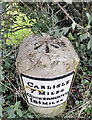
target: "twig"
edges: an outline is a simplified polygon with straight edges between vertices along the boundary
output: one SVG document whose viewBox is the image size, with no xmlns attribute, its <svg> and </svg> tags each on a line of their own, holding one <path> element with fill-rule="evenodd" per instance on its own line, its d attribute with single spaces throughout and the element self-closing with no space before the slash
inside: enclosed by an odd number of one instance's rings
<svg viewBox="0 0 92 120">
<path fill-rule="evenodd" d="M 58 14 L 61 10 L 58 10 L 55 14 L 54 12 L 54 16 Z M 47 17 L 48 20 L 51 19 L 52 15 L 48 18 Z M 64 9 L 68 4 L 65 4 L 67 5 L 63 6 Z"/>
<path fill-rule="evenodd" d="M 14 93 L 13 89 L 7 86 L 1 82 L 0 83 L 0 84 L 9 89 Z"/>
<path fill-rule="evenodd" d="M 72 110 L 66 113 L 65 113 L 65 118 L 69 117 L 68 118 L 71 118 L 71 114 L 69 113 L 74 112 L 74 115 L 76 114 L 76 112 L 78 112 L 77 114 L 77 116 L 81 114 L 80 112 L 82 112 L 82 110 L 84 110 L 84 107 L 87 106 L 90 104 L 91 100 L 88 101 L 84 103 L 83 105 L 77 107 L 77 106 Z M 83 108 L 83 109 L 82 109 Z M 79 112 L 78 112 L 79 111 Z M 73 116 L 73 115 L 72 116 Z"/>
<path fill-rule="evenodd" d="M 37 119 L 38 117 L 38 116 L 30 105 L 30 102 L 29 104 L 25 97 L 24 98 L 22 93 L 20 93 L 20 94 L 22 98 L 26 103 L 27 105 L 31 107 L 32 111 L 34 114 Z"/>
<path fill-rule="evenodd" d="M 7 55 L 3 56 L 2 60 L 3 59 L 6 58 L 8 56 L 13 52 L 11 50 Z"/>
<path fill-rule="evenodd" d="M 7 78 L 9 83 L 12 85 L 15 90 L 17 90 L 17 89 L 13 84 L 13 82 L 12 84 L 8 77 L 4 75 L 4 77 L 6 77 Z"/>
<path fill-rule="evenodd" d="M 86 102 L 86 104 L 83 104 L 83 105 L 78 115 L 78 118 L 80 118 L 80 116 L 83 111 L 84 110 L 85 110 L 90 103 L 91 102 Z"/>
<path fill-rule="evenodd" d="M 47 4 L 48 8 L 51 10 L 52 16 L 51 14 L 52 18 L 52 27 L 54 27 L 54 18 L 53 9 L 49 6 L 51 5 Z"/>
<path fill-rule="evenodd" d="M 88 37 L 90 36 L 90 33 L 85 30 L 85 28 L 84 28 L 75 22 L 65 10 L 63 8 L 58 2 L 57 4 L 59 7 L 67 16 L 73 23 L 75 23 L 75 25 L 79 27 L 87 33 Z"/>
<path fill-rule="evenodd" d="M 3 59 L 1 60 L 7 63 L 6 64 L 10 65 L 8 62 Z M 15 68 L 15 66 L 11 65 L 12 68 Z"/>
<path fill-rule="evenodd" d="M 44 91 L 43 90 L 39 90 L 34 88 L 31 88 L 27 86 L 26 85 L 25 89 L 30 89 L 35 91 L 42 92 L 43 94 Z"/>
</svg>

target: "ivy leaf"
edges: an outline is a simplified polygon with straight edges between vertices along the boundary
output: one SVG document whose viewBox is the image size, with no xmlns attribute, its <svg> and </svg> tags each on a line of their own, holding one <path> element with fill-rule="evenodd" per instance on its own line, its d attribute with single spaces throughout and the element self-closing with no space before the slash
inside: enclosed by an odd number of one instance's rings
<svg viewBox="0 0 92 120">
<path fill-rule="evenodd" d="M 3 96 L 1 94 L 0 99 L 0 105 L 3 105 L 5 102 L 5 100 Z"/>
<path fill-rule="evenodd" d="M 88 63 L 91 67 L 92 65 L 92 60 L 90 59 Z"/>
<path fill-rule="evenodd" d="M 8 118 L 15 118 L 17 116 L 15 114 L 11 112 Z"/>
<path fill-rule="evenodd" d="M 29 112 L 27 115 L 28 118 L 33 118 L 33 117 Z"/>
<path fill-rule="evenodd" d="M 20 101 L 18 101 L 15 103 L 14 110 L 17 111 L 20 105 Z"/>
<path fill-rule="evenodd" d="M 22 117 L 23 115 L 21 109 L 18 109 L 16 112 L 19 117 Z"/>
<path fill-rule="evenodd" d="M 87 27 L 86 26 L 87 29 L 91 28 L 91 25 L 89 23 Z"/>
<path fill-rule="evenodd" d="M 87 49 L 90 49 L 90 47 L 92 51 L 92 35 L 90 35 L 89 39 L 90 37 L 90 39 L 87 45 Z"/>
<path fill-rule="evenodd" d="M 7 91 L 7 88 L 3 86 L 0 86 L 0 90 L 3 94 L 4 93 Z"/>
<path fill-rule="evenodd" d="M 82 41 L 84 40 L 88 37 L 86 33 L 81 35 L 80 36 L 81 41 Z"/>
<path fill-rule="evenodd" d="M 2 73 L 1 76 L 1 80 L 4 80 L 4 77 Z"/>
<path fill-rule="evenodd" d="M 13 108 L 7 107 L 6 112 L 7 112 L 9 117 L 7 118 L 15 118 L 14 109 Z"/>
<path fill-rule="evenodd" d="M 0 117 L 3 117 L 3 113 L 2 112 L 3 108 L 2 107 L 5 101 L 4 97 L 1 95 L 0 96 Z M 1 86 L 0 85 L 0 87 L 1 87 Z"/>
<path fill-rule="evenodd" d="M 86 13 L 86 15 L 88 19 L 88 24 L 92 23 L 91 22 L 91 15 L 88 13 Z"/>
<path fill-rule="evenodd" d="M 63 0 L 68 4 L 72 4 L 72 1 L 74 0 Z"/>
<path fill-rule="evenodd" d="M 74 21 L 72 24 L 72 28 L 74 32 L 76 25 L 76 24 Z"/>
<path fill-rule="evenodd" d="M 74 40 L 75 39 L 70 31 L 68 37 L 70 40 Z"/>
<path fill-rule="evenodd" d="M 92 109 L 88 108 L 86 110 L 85 108 L 85 112 L 88 114 L 86 115 L 90 115 L 91 111 L 91 110 Z"/>
<path fill-rule="evenodd" d="M 79 92 L 83 92 L 83 89 L 79 89 Z"/>
<path fill-rule="evenodd" d="M 90 40 L 87 45 L 87 49 L 90 49 L 91 45 L 90 47 L 91 41 L 92 40 Z"/>
<path fill-rule="evenodd" d="M 2 110 L 2 106 L 0 104 L 0 117 L 3 117 Z"/>
<path fill-rule="evenodd" d="M 79 103 L 79 101 L 77 100 L 75 102 L 77 106 Z"/>
</svg>

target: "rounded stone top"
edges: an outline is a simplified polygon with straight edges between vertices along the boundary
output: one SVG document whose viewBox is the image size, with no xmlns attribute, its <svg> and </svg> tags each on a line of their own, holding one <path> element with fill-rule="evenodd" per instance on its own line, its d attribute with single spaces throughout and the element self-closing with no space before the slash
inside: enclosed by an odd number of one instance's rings
<svg viewBox="0 0 92 120">
<path fill-rule="evenodd" d="M 63 36 L 59 39 L 52 38 L 52 37 L 45 33 L 43 33 L 42 36 L 36 35 L 31 35 L 23 40 L 20 44 L 19 51 L 16 61 L 16 67 L 19 74 L 25 74 L 33 77 L 46 78 L 51 78 L 63 75 L 73 71 L 76 71 L 79 61 L 79 60 L 78 56 L 73 47 L 71 43 L 67 38 Z"/>
</svg>

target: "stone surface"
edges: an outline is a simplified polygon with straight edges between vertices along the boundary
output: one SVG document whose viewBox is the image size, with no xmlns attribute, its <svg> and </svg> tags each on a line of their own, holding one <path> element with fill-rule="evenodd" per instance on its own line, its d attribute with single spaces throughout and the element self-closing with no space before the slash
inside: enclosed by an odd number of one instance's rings
<svg viewBox="0 0 92 120">
<path fill-rule="evenodd" d="M 43 36 L 33 35 L 30 36 L 22 41 L 20 45 L 19 50 L 18 56 L 16 60 L 16 67 L 19 74 L 23 74 L 38 78 L 52 78 L 64 75 L 69 73 L 73 71 L 76 72 L 79 61 L 79 60 L 78 56 L 73 47 L 71 43 L 67 38 L 63 36 L 58 40 L 59 39 L 54 39 L 47 34 L 43 33 Z M 58 106 L 51 108 L 42 108 L 31 105 L 35 112 L 40 114 L 40 116 L 49 117 L 53 117 L 59 115 L 63 112 L 65 108 L 66 102 L 64 102 L 64 103 Z"/>
</svg>

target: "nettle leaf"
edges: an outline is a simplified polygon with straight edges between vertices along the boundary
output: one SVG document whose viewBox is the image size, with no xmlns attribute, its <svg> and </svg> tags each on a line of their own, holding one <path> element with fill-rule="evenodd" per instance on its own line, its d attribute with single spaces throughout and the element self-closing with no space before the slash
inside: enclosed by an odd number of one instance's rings
<svg viewBox="0 0 92 120">
<path fill-rule="evenodd" d="M 43 26 L 44 22 L 43 24 L 43 20 L 39 20 L 37 24 L 39 26 Z"/>
<path fill-rule="evenodd" d="M 88 37 L 86 33 L 81 35 L 80 36 L 81 41 L 82 41 L 84 40 Z"/>
<path fill-rule="evenodd" d="M 68 37 L 70 40 L 74 40 L 75 39 L 70 31 Z"/>
<path fill-rule="evenodd" d="M 61 35 L 59 31 L 61 30 L 58 29 L 56 30 L 55 31 L 54 37 L 56 38 L 60 38 L 61 36 Z"/>
<path fill-rule="evenodd" d="M 55 14 L 54 19 L 54 23 L 57 23 L 58 22 L 58 18 Z"/>
<path fill-rule="evenodd" d="M 32 26 L 32 31 L 38 31 L 40 29 L 36 26 L 34 26 L 33 28 Z"/>
</svg>

